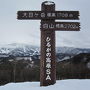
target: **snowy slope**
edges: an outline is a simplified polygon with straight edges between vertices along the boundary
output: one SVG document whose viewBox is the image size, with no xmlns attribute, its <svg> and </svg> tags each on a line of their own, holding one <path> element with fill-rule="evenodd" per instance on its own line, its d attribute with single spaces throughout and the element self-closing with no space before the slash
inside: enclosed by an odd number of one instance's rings
<svg viewBox="0 0 90 90">
<path fill-rule="evenodd" d="M 54 85 L 49 86 L 45 87 L 40 87 L 40 83 L 38 82 L 31 82 L 17 83 L 10 83 L 3 86 L 0 86 L 0 90 L 90 90 L 90 80 L 89 79 L 83 80 L 79 80 L 73 79 L 75 80 L 64 80 L 56 81 L 58 82 Z"/>
</svg>

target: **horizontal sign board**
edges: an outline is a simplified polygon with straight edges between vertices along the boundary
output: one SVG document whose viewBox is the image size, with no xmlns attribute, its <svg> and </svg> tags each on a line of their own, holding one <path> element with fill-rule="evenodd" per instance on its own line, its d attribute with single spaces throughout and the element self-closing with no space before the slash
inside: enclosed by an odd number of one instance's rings
<svg viewBox="0 0 90 90">
<path fill-rule="evenodd" d="M 63 31 L 79 31 L 80 29 L 80 23 L 78 22 L 42 22 L 41 25 L 41 29 L 44 30 L 50 30 Z"/>
<path fill-rule="evenodd" d="M 79 20 L 79 11 L 53 11 L 49 12 L 39 11 L 18 11 L 17 16 L 18 14 L 17 19 L 21 20 L 24 19 L 24 20 L 31 19 L 58 19 L 65 20 L 63 19 L 68 20 Z"/>
</svg>

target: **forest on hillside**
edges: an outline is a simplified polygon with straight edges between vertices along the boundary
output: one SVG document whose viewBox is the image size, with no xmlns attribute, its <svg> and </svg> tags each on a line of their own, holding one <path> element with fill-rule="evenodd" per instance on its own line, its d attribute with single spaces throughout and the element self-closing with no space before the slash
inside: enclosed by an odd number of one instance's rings
<svg viewBox="0 0 90 90">
<path fill-rule="evenodd" d="M 40 62 L 39 64 L 40 60 L 38 59 L 39 60 L 34 60 L 34 64 L 29 60 L 23 60 L 25 59 L 20 60 L 16 61 L 18 60 L 15 60 L 15 58 L 0 58 L 0 85 L 1 85 L 11 82 L 18 82 L 33 81 L 39 81 L 40 75 Z M 56 65 L 56 76 L 57 80 L 66 79 L 90 79 L 90 54 L 87 54 L 84 53 L 77 55 L 70 59 L 62 61 L 58 61 Z"/>
</svg>

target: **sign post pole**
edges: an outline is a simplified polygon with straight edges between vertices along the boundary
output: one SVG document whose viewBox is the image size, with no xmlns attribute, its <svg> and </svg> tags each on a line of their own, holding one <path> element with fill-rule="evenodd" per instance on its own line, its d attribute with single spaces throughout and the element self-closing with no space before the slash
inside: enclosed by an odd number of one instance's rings
<svg viewBox="0 0 90 90">
<path fill-rule="evenodd" d="M 41 86 L 45 86 L 52 85 L 56 83 L 56 64 L 55 49 L 55 30 L 50 30 L 52 31 L 48 30 L 43 30 L 41 27 L 41 52 L 40 67 L 40 84 Z M 43 2 L 45 3 L 42 3 L 42 9 L 41 7 L 42 11 L 48 12 L 46 11 L 55 11 L 55 5 L 52 1 L 49 6 L 48 4 L 47 6 L 47 2 Z M 49 24 L 51 22 L 55 22 L 55 20 L 53 19 L 41 19 L 41 26 L 43 22 L 47 22 L 48 20 Z M 50 14 L 49 12 L 48 14 Z"/>
</svg>

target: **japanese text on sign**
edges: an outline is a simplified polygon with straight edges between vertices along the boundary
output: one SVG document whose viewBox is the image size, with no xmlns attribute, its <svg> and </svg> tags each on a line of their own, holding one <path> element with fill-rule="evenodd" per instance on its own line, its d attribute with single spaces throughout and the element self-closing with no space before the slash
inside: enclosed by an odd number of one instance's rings
<svg viewBox="0 0 90 90">
<path fill-rule="evenodd" d="M 51 80 L 50 73 L 51 75 L 51 41 L 50 43 L 51 39 L 50 37 L 46 37 L 46 80 Z"/>
<path fill-rule="evenodd" d="M 56 11 L 50 12 L 36 11 L 18 11 L 18 19 L 79 19 L 79 12 L 77 11 Z"/>
<path fill-rule="evenodd" d="M 41 28 L 44 30 L 49 30 L 47 29 L 52 30 L 62 30 L 60 31 L 65 30 L 69 30 L 67 31 L 71 30 L 74 31 L 72 30 L 79 31 L 80 29 L 80 23 L 76 22 L 58 22 L 50 23 L 52 22 L 49 23 L 45 22 L 47 23 L 42 23 Z"/>
</svg>

